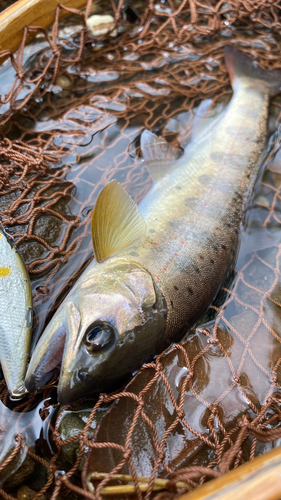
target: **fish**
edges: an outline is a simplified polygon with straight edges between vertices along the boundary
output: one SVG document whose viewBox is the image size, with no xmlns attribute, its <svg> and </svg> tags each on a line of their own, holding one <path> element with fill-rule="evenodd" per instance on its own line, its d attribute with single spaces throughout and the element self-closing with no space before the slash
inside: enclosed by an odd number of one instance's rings
<svg viewBox="0 0 281 500">
<path fill-rule="evenodd" d="M 0 224 L 0 362 L 11 400 L 21 399 L 27 392 L 24 383 L 30 352 L 31 344 L 32 324 L 33 312 L 31 287 L 28 273 L 24 263 L 19 254 L 12 240 L 6 233 L 3 227 Z"/>
<path fill-rule="evenodd" d="M 177 148 L 151 132 L 145 130 L 141 137 L 141 146 L 146 163 L 155 182 L 138 207 L 123 187 L 114 179 L 104 186 L 98 196 L 92 215 L 92 235 L 95 260 L 90 263 L 66 297 L 50 321 L 39 340 L 32 355 L 25 382 L 28 391 L 36 391 L 47 383 L 56 367 L 61 366 L 58 387 L 58 402 L 68 404 L 87 396 L 114 389 L 119 386 L 143 365 L 165 349 L 197 321 L 206 310 L 229 275 L 237 258 L 244 210 L 251 199 L 261 166 L 261 156 L 266 144 L 269 97 L 280 92 L 281 70 L 264 71 L 247 56 L 231 45 L 225 49 L 225 60 L 233 90 L 233 96 L 228 106 L 205 133 L 200 126 L 201 133 L 180 157 Z"/>
</svg>

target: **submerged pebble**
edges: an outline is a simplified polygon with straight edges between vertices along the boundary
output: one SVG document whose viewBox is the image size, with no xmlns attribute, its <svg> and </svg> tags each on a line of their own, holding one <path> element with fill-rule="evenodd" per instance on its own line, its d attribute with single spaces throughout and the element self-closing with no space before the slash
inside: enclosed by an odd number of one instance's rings
<svg viewBox="0 0 281 500">
<path fill-rule="evenodd" d="M 78 436 L 80 432 L 84 430 L 92 411 L 86 404 L 81 404 L 78 409 L 69 410 L 69 407 L 64 411 L 63 407 L 60 411 L 60 421 L 59 430 L 62 440 L 66 441 L 74 436 Z M 70 443 L 62 446 L 62 458 L 64 462 L 73 465 L 76 461 L 80 451 L 79 439 L 78 438 Z M 91 439 L 99 421 L 100 421 L 109 405 L 104 405 L 100 407 L 90 424 L 88 434 L 89 439 Z M 82 470 L 85 459 L 85 455 L 79 465 L 79 470 Z"/>
<path fill-rule="evenodd" d="M 17 492 L 17 500 L 33 500 L 38 493 L 38 492 L 33 490 L 27 486 L 25 485 L 19 488 Z M 46 500 L 46 496 L 43 494 L 38 497 L 37 495 L 36 500 Z"/>
<path fill-rule="evenodd" d="M 65 75 L 61 75 L 57 77 L 56 82 L 55 82 L 57 86 L 61 87 L 62 89 L 66 89 L 70 87 L 71 86 L 71 82 L 70 78 L 69 78 Z"/>
<path fill-rule="evenodd" d="M 97 36 L 106 35 L 108 32 L 113 37 L 117 36 L 117 30 L 113 29 L 115 25 L 115 23 L 114 18 L 110 15 L 94 15 L 89 17 L 86 21 L 87 26 L 89 30 L 93 36 Z"/>
<path fill-rule="evenodd" d="M 28 455 L 25 450 L 21 450 L 21 452 L 16 454 L 14 458 L 8 463 L 0 474 L 0 483 L 4 484 L 6 488 L 10 489 L 22 484 L 25 481 L 31 477 L 35 471 L 36 463 L 33 458 Z M 3 458 L 0 465 L 5 462 L 8 458 L 13 452 L 15 448 L 11 448 L 7 454 Z M 35 451 L 35 447 L 30 447 L 29 450 L 34 453 Z"/>
</svg>

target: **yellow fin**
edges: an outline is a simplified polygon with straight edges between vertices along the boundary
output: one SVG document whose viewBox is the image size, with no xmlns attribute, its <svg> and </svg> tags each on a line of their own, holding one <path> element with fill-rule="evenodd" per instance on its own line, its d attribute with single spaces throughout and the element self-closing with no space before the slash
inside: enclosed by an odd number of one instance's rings
<svg viewBox="0 0 281 500">
<path fill-rule="evenodd" d="M 99 262 L 128 247 L 145 235 L 146 229 L 146 224 L 137 206 L 125 189 L 115 180 L 111 180 L 99 193 L 94 209 L 92 219 L 92 236 L 95 259 Z"/>
</svg>

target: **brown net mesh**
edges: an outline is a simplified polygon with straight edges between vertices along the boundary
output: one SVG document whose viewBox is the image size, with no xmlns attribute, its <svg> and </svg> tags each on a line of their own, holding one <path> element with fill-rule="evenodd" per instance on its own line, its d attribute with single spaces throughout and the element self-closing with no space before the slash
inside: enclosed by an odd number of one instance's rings
<svg viewBox="0 0 281 500">
<path fill-rule="evenodd" d="M 141 158 L 139 142 L 141 132 L 146 128 L 164 136 L 168 141 L 185 147 L 189 143 L 193 119 L 200 100 L 209 98 L 224 105 L 232 95 L 223 61 L 223 46 L 228 43 L 235 44 L 266 68 L 281 67 L 280 44 L 280 7 L 278 2 L 205 2 L 181 0 L 123 2 L 88 2 L 86 12 L 58 6 L 56 21 L 50 31 L 37 27 L 26 27 L 19 52 L 7 58 L 1 69 L 0 209 L 3 224 L 15 239 L 31 275 L 35 313 L 34 341 L 92 255 L 90 232 L 91 211 L 100 188 L 113 178 L 118 178 L 138 202 L 153 184 Z M 55 383 L 16 405 L 9 402 L 5 385 L 1 382 L 1 407 L 0 494 L 4 498 L 63 498 L 71 492 L 72 498 L 100 498 L 102 490 L 116 473 L 132 474 L 137 498 L 142 498 L 137 475 L 149 478 L 145 498 L 151 498 L 154 478 L 168 478 L 167 491 L 156 498 L 174 498 L 176 493 L 198 485 L 277 445 L 280 438 L 280 286 L 279 281 L 281 160 L 278 134 L 273 137 L 266 172 L 258 189 L 254 204 L 247 214 L 247 223 L 236 273 L 210 309 L 202 325 L 186 340 L 144 367 L 123 392 L 67 408 L 56 408 Z M 86 28 L 85 17 L 91 14 L 112 14 L 116 22 L 117 36 L 92 36 Z M 110 474 L 100 482 L 93 480 L 96 490 L 86 491 L 87 475 L 96 471 Z M 272 129 L 278 125 L 280 102 L 276 99 L 271 113 Z M 253 251 L 251 231 L 269 244 Z M 58 23 L 60 9 L 71 11 L 69 20 Z M 30 32 L 38 33 L 32 45 L 25 44 Z"/>
</svg>

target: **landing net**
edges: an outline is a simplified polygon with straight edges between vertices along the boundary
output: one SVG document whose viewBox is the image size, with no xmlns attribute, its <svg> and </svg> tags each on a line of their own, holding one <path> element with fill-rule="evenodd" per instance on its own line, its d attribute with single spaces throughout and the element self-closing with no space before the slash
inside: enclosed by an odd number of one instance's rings
<svg viewBox="0 0 281 500">
<path fill-rule="evenodd" d="M 201 2 L 194 0 L 88 2 L 88 3 L 84 11 L 58 6 L 56 20 L 52 28 L 26 27 L 20 48 L 16 54 L 0 53 L 8 58 L 2 67 L 0 166 L 0 210 L 2 223 L 15 240 L 31 275 L 35 313 L 34 342 L 78 276 L 92 257 L 90 230 L 91 214 L 98 192 L 111 179 L 118 178 L 138 203 L 153 184 L 141 157 L 139 143 L 141 133 L 145 128 L 162 135 L 171 143 L 185 147 L 190 139 L 192 123 L 199 103 L 205 98 L 224 105 L 232 95 L 223 59 L 223 45 L 233 43 L 265 68 L 281 67 L 280 42 L 280 7 L 278 2 Z M 272 140 L 272 149 L 266 160 L 267 168 L 247 219 L 249 226 L 272 238 L 273 244 L 256 251 L 246 249 L 239 261 L 236 274 L 223 289 L 218 300 L 210 308 L 207 325 L 200 326 L 193 335 L 144 367 L 125 390 L 68 408 L 55 408 L 56 383 L 12 407 L 9 402 L 5 382 L 1 382 L 1 412 L 0 495 L 6 499 L 35 498 L 102 498 L 104 488 L 117 483 L 135 485 L 135 498 L 173 499 L 180 492 L 187 491 L 276 446 L 281 436 L 280 419 L 281 358 L 280 231 L 281 170 L 280 137 L 277 133 Z M 115 22 L 109 34 L 92 35 L 87 28 L 85 19 L 92 14 L 112 14 Z M 167 479 L 164 492 L 152 493 L 155 478 Z M 278 126 L 280 103 L 276 98 L 272 111 L 273 129 Z M 104 477 L 100 476 L 86 489 L 89 472 L 109 473 Z M 59 22 L 60 10 L 68 10 L 72 15 L 67 21 Z M 143 494 L 137 476 L 147 476 Z M 123 482 L 114 475 L 120 473 L 133 476 Z M 26 44 L 31 32 L 37 35 L 31 46 Z M 43 431 L 37 435 L 34 430 L 37 424 Z M 71 410 L 77 419 L 68 420 Z"/>
</svg>

